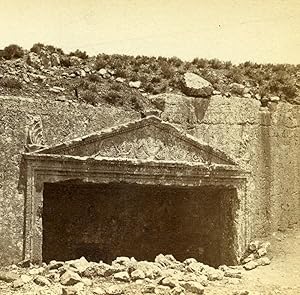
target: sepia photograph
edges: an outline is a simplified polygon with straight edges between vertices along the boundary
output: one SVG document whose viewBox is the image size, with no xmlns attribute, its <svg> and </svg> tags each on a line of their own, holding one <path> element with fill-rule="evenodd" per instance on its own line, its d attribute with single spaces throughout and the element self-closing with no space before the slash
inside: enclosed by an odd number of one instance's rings
<svg viewBox="0 0 300 295">
<path fill-rule="evenodd" d="M 300 295 L 300 1 L 293 0 L 7 0 L 0 1 L 0 295 Z"/>
</svg>

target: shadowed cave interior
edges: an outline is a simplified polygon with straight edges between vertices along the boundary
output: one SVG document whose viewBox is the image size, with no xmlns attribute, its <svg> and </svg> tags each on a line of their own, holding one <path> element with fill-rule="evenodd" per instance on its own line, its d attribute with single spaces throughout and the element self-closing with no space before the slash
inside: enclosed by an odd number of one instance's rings
<svg viewBox="0 0 300 295">
<path fill-rule="evenodd" d="M 78 181 L 69 181 L 54 183 L 45 183 L 43 197 L 43 261 L 48 262 L 54 259 L 63 261 L 77 258 L 84 256 L 91 261 L 103 261 L 109 263 L 117 257 L 122 256 L 134 257 L 138 260 L 144 260 L 153 261 L 158 253 L 171 254 L 180 261 L 191 257 L 213 266 L 235 264 L 234 245 L 234 217 L 237 209 L 236 190 L 232 188 L 220 186 L 182 187 L 141 185 L 121 183 L 102 184 L 82 183 Z"/>
</svg>

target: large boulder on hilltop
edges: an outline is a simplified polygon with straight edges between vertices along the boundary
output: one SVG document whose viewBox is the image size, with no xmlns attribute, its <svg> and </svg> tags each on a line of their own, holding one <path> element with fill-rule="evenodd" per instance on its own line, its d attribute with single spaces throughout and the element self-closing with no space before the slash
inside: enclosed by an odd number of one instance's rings
<svg viewBox="0 0 300 295">
<path fill-rule="evenodd" d="M 204 79 L 198 75 L 190 72 L 188 72 L 184 74 L 182 82 L 182 89 L 183 93 L 189 96 L 202 97 L 208 97 L 212 95 L 213 93 L 213 88 L 210 82 Z"/>
</svg>

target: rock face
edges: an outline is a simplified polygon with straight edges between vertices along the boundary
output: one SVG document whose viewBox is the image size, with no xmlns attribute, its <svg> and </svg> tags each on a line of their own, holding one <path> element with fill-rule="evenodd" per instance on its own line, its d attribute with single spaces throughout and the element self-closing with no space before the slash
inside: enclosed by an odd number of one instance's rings
<svg viewBox="0 0 300 295">
<path fill-rule="evenodd" d="M 213 93 L 213 88 L 210 82 L 209 82 L 198 75 L 193 73 L 188 72 L 184 74 L 184 75 L 182 83 L 183 85 L 182 92 L 189 96 L 202 97 L 208 97 L 212 95 Z"/>
</svg>

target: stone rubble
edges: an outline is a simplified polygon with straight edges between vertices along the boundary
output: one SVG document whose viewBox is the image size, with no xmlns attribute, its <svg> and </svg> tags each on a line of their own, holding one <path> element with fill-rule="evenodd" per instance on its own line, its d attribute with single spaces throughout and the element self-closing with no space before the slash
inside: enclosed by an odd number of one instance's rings
<svg viewBox="0 0 300 295">
<path fill-rule="evenodd" d="M 136 259 L 127 257 L 117 257 L 111 264 L 107 264 L 101 261 L 99 263 L 87 261 L 84 257 L 77 259 L 63 262 L 53 260 L 41 266 L 33 265 L 28 261 L 24 261 L 16 265 L 10 267 L 5 271 L 0 271 L 0 280 L 6 283 L 8 288 L 15 290 L 28 290 L 38 288 L 43 288 L 43 290 L 51 290 L 51 294 L 80 295 L 94 294 L 103 295 L 108 295 L 129 294 L 125 291 L 134 286 L 140 290 L 141 294 L 167 294 L 174 295 L 197 294 L 204 294 L 206 288 L 218 281 L 228 282 L 234 284 L 238 284 L 243 275 L 243 271 L 253 269 L 260 265 L 266 265 L 271 262 L 265 255 L 269 247 L 268 243 L 255 242 L 249 245 L 250 256 L 255 258 L 240 266 L 230 266 L 222 265 L 217 269 L 199 262 L 193 258 L 189 258 L 182 262 L 178 261 L 171 255 L 166 255 L 160 254 L 156 257 L 154 262 L 144 261 L 137 261 Z M 263 248 L 265 251 L 258 251 Z"/>
<path fill-rule="evenodd" d="M 266 256 L 268 252 L 270 247 L 270 243 L 268 242 L 261 242 L 257 240 L 249 243 L 248 248 L 242 260 L 241 261 L 245 270 L 250 270 L 254 269 L 259 266 L 263 266 L 271 264 L 271 260 Z"/>
</svg>

